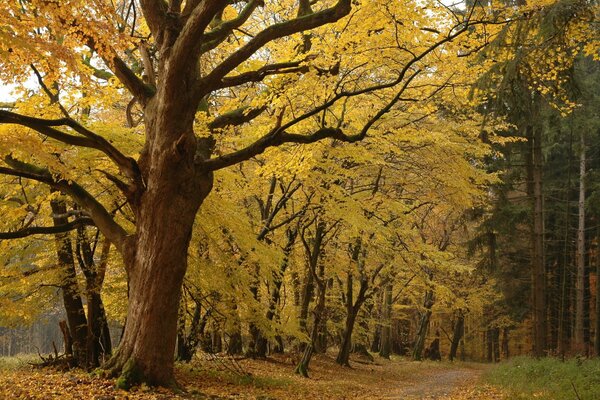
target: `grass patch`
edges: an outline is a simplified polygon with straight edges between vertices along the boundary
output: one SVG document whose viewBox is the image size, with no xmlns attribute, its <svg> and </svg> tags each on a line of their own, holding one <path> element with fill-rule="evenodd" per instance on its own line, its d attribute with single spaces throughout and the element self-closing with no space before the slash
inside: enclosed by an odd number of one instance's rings
<svg viewBox="0 0 600 400">
<path fill-rule="evenodd" d="M 19 354 L 19 355 L 8 357 L 0 357 L 0 371 L 5 370 L 15 370 L 23 367 L 28 366 L 28 363 L 35 363 L 40 361 L 39 356 L 31 354 Z"/>
<path fill-rule="evenodd" d="M 501 387 L 507 393 L 511 399 L 528 400 L 534 398 L 548 400 L 577 399 L 577 395 L 583 400 L 589 400 L 600 399 L 600 359 L 581 359 L 575 358 L 564 361 L 554 358 L 535 359 L 527 357 L 515 357 L 490 370 L 485 374 L 484 379 L 492 385 Z"/>
<path fill-rule="evenodd" d="M 239 374 L 226 370 L 213 369 L 209 368 L 189 365 L 179 365 L 178 370 L 189 377 L 209 379 L 227 384 L 238 386 L 249 386 L 261 389 L 267 389 L 286 388 L 294 382 L 291 379 L 283 377 L 272 377 L 264 376 Z"/>
</svg>

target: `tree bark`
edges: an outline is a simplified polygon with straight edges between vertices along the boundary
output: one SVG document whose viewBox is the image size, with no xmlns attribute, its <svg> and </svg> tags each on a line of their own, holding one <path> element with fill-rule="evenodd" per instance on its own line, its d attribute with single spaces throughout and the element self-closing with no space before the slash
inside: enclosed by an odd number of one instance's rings
<svg viewBox="0 0 600 400">
<path fill-rule="evenodd" d="M 570 204 L 571 172 L 571 162 L 573 129 L 571 127 L 569 135 L 569 143 L 567 167 L 567 183 L 565 193 L 565 222 L 562 261 L 562 268 L 560 280 L 560 304 L 558 314 L 557 353 L 564 359 L 566 348 L 566 335 L 567 331 L 566 327 L 568 319 L 568 307 L 569 301 L 567 288 L 570 274 L 567 273 L 569 268 L 569 249 L 570 227 Z"/>
<path fill-rule="evenodd" d="M 453 361 L 456 356 L 459 344 L 464 334 L 464 316 L 463 311 L 459 310 L 457 318 L 454 325 L 453 335 L 450 349 L 449 358 L 450 361 Z"/>
<path fill-rule="evenodd" d="M 384 299 L 383 314 L 381 330 L 381 342 L 379 354 L 382 357 L 388 359 L 390 358 L 391 350 L 391 323 L 392 301 L 392 285 L 387 285 L 385 289 Z"/>
<path fill-rule="evenodd" d="M 72 354 L 77 364 L 81 366 L 85 366 L 87 358 L 86 353 L 87 328 L 88 322 L 85 313 L 77 282 L 72 243 L 68 233 L 55 234 L 55 239 L 58 262 L 60 264 L 62 273 L 61 280 L 61 288 L 67 319 L 69 331 L 72 339 Z M 65 224 L 69 221 L 65 216 L 67 212 L 65 201 L 55 200 L 51 200 L 51 208 L 53 215 L 53 222 L 56 226 Z"/>
<path fill-rule="evenodd" d="M 596 266 L 596 305 L 595 310 L 596 312 L 595 329 L 594 348 L 596 357 L 600 357 L 600 226 L 597 230 L 596 239 Z"/>
<path fill-rule="evenodd" d="M 340 365 L 349 367 L 349 359 L 351 351 L 353 330 L 359 310 L 366 299 L 366 294 L 368 287 L 368 281 L 364 271 L 364 261 L 362 253 L 362 247 L 360 239 L 358 239 L 353 250 L 352 259 L 353 263 L 357 264 L 360 277 L 360 281 L 359 292 L 356 297 L 356 300 L 353 299 L 353 279 L 352 272 L 348 270 L 347 278 L 346 298 L 346 319 L 342 342 L 340 349 L 336 358 L 336 362 Z"/>
<path fill-rule="evenodd" d="M 584 326 L 585 279 L 585 185 L 586 164 L 585 149 L 585 137 L 582 130 L 580 138 L 580 151 L 579 164 L 580 168 L 579 175 L 578 223 L 577 238 L 576 284 L 576 300 L 574 345 L 576 350 L 579 354 L 583 354 L 585 349 Z"/>
<path fill-rule="evenodd" d="M 543 164 L 541 128 L 527 125 L 527 135 L 529 150 L 527 160 L 529 184 L 528 189 L 532 203 L 533 216 L 532 233 L 532 298 L 533 320 L 533 354 L 537 357 L 545 356 L 547 348 L 546 272 L 545 270 L 544 247 L 543 192 L 543 174 L 542 170 Z"/>
<path fill-rule="evenodd" d="M 206 156 L 210 151 L 205 143 L 195 138 L 192 127 L 195 113 L 186 103 L 193 104 L 193 99 L 186 99 L 186 84 L 193 81 L 195 74 L 189 74 L 190 81 L 182 80 L 183 87 L 175 93 L 163 93 L 159 91 L 146 108 L 146 144 L 139 161 L 146 188 L 137 200 L 136 213 L 136 233 L 125 244 L 125 260 L 128 271 L 129 287 L 128 318 L 121 344 L 113 357 L 105 367 L 114 374 L 121 374 L 116 385 L 125 389 L 142 382 L 152 385 L 167 386 L 175 385 L 173 374 L 175 345 L 177 334 L 177 319 L 183 279 L 187 268 L 187 254 L 195 217 L 199 207 L 212 188 L 212 174 L 197 170 L 194 158 Z"/>
<path fill-rule="evenodd" d="M 419 362 L 422 358 L 422 354 L 425 346 L 425 342 L 429 326 L 429 323 L 432 311 L 431 310 L 434 301 L 434 297 L 433 290 L 428 290 L 425 295 L 424 302 L 424 311 L 422 314 L 419 326 L 417 333 L 414 347 L 413 352 L 413 359 Z"/>
</svg>

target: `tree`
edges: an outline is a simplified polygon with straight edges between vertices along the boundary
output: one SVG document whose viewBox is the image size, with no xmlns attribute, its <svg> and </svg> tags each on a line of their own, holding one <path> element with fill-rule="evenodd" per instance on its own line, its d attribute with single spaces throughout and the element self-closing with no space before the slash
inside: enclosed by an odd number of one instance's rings
<svg viewBox="0 0 600 400">
<path fill-rule="evenodd" d="M 127 322 L 121 344 L 104 369 L 119 377 L 120 388 L 143 382 L 155 385 L 173 385 L 173 351 L 176 339 L 178 311 L 192 230 L 199 208 L 214 186 L 214 172 L 257 156 L 272 147 L 288 144 L 307 144 L 326 139 L 352 143 L 363 140 L 381 119 L 392 118 L 397 104 L 429 96 L 414 80 L 430 68 L 435 56 L 455 58 L 459 51 L 449 50 L 452 41 L 490 18 L 478 5 L 460 19 L 441 4 L 424 10 L 419 2 L 408 1 L 389 8 L 387 2 L 374 1 L 355 7 L 350 0 L 310 3 L 304 0 L 280 6 L 279 2 L 247 1 L 139 1 L 143 19 L 128 11 L 139 4 L 88 3 L 78 0 L 67 3 L 9 2 L 2 11 L 2 64 L 15 80 L 26 81 L 28 74 L 15 59 L 46 66 L 46 79 L 61 88 L 74 88 L 60 101 L 83 105 L 92 91 L 108 91 L 113 78 L 134 97 L 127 108 L 129 125 L 134 102 L 143 110 L 144 147 L 126 152 L 92 129 L 94 116 L 77 120 L 60 104 L 61 118 L 39 107 L 35 118 L 15 111 L 0 111 L 0 122 L 29 129 L 3 130 L 3 163 L 0 173 L 40 182 L 71 197 L 123 257 L 129 288 Z M 114 217 L 100 198 L 71 174 L 65 164 L 77 165 L 78 150 L 68 153 L 73 148 L 97 150 L 112 165 L 103 172 L 105 182 L 113 184 L 127 201 L 135 227 Z M 377 111 L 347 117 L 346 108 L 358 109 L 367 100 Z M 430 29 L 431 13 L 452 24 Z M 53 157 L 42 139 L 50 138 L 59 151 L 58 160 Z M 401 42 L 395 30 L 381 30 L 382 17 L 403 33 Z M 383 65 L 368 54 L 378 48 L 389 62 Z M 309 55 L 297 50 L 301 43 L 312 48 Z M 305 39 L 310 31 L 318 32 L 308 44 Z M 27 137 L 26 145 L 17 145 L 18 137 Z M 30 157 L 33 142 L 40 146 Z M 404 25 L 399 16 L 413 21 Z M 236 101 L 223 100 L 229 93 Z M 491 23 L 503 23 L 501 16 Z M 96 81 L 109 78 L 109 84 Z"/>
</svg>

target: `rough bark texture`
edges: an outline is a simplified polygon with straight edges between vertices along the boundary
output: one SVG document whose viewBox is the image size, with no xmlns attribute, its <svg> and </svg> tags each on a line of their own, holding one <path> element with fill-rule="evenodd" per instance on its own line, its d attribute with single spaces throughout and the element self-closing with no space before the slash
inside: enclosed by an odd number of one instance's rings
<svg viewBox="0 0 600 400">
<path fill-rule="evenodd" d="M 195 216 L 199 207 L 212 188 L 212 175 L 195 170 L 194 160 L 197 151 L 205 155 L 209 149 L 198 149 L 192 128 L 195 111 L 185 107 L 185 90 L 180 90 L 177 101 L 172 98 L 174 94 L 160 93 L 146 108 L 146 130 L 147 142 L 139 161 L 146 187 L 136 208 L 137 233 L 134 238 L 131 258 L 126 257 L 129 275 L 129 299 L 127 324 L 119 349 L 107 365 L 109 369 L 120 374 L 117 385 L 124 388 L 143 382 L 153 385 L 173 385 L 174 352 L 177 333 L 177 319 L 182 283 L 187 267 L 187 252 Z"/>
</svg>

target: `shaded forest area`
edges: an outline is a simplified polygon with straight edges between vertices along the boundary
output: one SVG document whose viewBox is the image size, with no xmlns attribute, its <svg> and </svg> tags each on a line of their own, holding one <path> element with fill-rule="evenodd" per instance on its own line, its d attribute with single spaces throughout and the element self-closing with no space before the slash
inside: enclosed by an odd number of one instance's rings
<svg viewBox="0 0 600 400">
<path fill-rule="evenodd" d="M 11 86 L 13 97 L 0 105 L 0 356 L 40 352 L 45 363 L 100 371 L 124 390 L 142 384 L 173 387 L 187 364 L 212 354 L 232 360 L 281 359 L 301 377 L 312 377 L 311 360 L 329 353 L 341 367 L 399 356 L 414 360 L 500 361 L 516 355 L 597 357 L 600 353 L 600 73 L 596 0 L 439 2 L 405 0 L 391 4 L 386 1 L 159 1 L 85 2 L 74 0 L 60 6 L 54 2 L 14 1 L 0 7 L 0 82 Z"/>
</svg>

